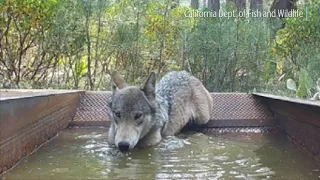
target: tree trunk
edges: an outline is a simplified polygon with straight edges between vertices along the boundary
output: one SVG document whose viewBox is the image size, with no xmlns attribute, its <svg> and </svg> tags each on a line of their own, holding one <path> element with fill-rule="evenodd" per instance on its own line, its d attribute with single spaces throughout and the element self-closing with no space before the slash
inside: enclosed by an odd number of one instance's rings
<svg viewBox="0 0 320 180">
<path fill-rule="evenodd" d="M 277 14 L 276 12 L 277 16 L 281 19 L 286 17 L 284 16 L 280 16 L 282 15 L 278 14 L 278 10 L 288 10 L 290 11 L 296 9 L 296 4 L 297 0 L 274 0 L 271 6 L 271 10 L 276 10 Z"/>
<path fill-rule="evenodd" d="M 94 85 L 92 80 L 91 65 L 91 46 L 90 29 L 90 24 L 89 26 L 90 22 L 89 23 L 90 19 L 90 13 L 88 12 L 87 11 L 85 23 L 86 25 L 86 30 L 87 46 L 87 54 L 88 52 L 87 59 L 87 75 L 89 83 L 89 89 L 92 90 L 94 89 Z"/>
<path fill-rule="evenodd" d="M 214 11 L 217 12 L 220 10 L 220 0 L 208 0 L 208 8 L 210 8 L 214 13 Z"/>
<path fill-rule="evenodd" d="M 199 7 L 199 0 L 191 0 L 191 7 L 194 9 L 198 9 Z"/>
<path fill-rule="evenodd" d="M 236 6 L 238 10 L 242 10 L 246 8 L 246 0 L 227 0 L 228 3 L 232 2 L 232 3 L 236 5 L 234 6 Z"/>
<path fill-rule="evenodd" d="M 95 60 L 94 64 L 93 79 L 92 78 L 93 84 L 96 82 L 96 77 L 98 69 L 98 62 L 100 62 L 100 55 L 99 51 L 100 41 L 100 35 L 102 24 L 101 18 L 102 16 L 102 10 L 99 10 L 98 17 L 98 23 L 96 39 L 95 50 Z"/>
<path fill-rule="evenodd" d="M 250 9 L 262 9 L 263 5 L 263 0 L 251 0 L 250 3 Z"/>
</svg>

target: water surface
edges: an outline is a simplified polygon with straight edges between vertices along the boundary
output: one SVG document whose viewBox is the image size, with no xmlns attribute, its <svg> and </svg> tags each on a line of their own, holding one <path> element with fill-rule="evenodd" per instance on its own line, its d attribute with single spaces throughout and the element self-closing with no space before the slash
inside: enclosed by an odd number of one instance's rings
<svg viewBox="0 0 320 180">
<path fill-rule="evenodd" d="M 320 163 L 300 150 L 294 145 L 281 136 L 256 134 L 242 135 L 238 134 L 220 135 L 207 135 L 200 133 L 190 133 L 168 138 L 164 140 L 157 147 L 137 150 L 127 153 L 122 153 L 108 145 L 106 141 L 107 135 L 107 129 L 99 128 L 101 129 L 67 129 L 62 132 L 54 139 L 42 147 L 35 153 L 26 158 L 12 170 L 1 177 L 0 179 L 19 179 L 23 180 L 36 179 L 50 180 L 75 179 L 222 179 L 226 180 L 233 179 L 250 179 L 305 180 L 311 180 L 320 179 Z"/>
</svg>

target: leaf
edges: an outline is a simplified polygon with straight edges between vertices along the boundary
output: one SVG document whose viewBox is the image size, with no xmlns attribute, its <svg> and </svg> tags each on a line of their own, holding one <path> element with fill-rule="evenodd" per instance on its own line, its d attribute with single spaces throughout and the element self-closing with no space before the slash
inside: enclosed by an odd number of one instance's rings
<svg viewBox="0 0 320 180">
<path fill-rule="evenodd" d="M 87 72 L 88 62 L 86 61 L 81 61 L 79 65 L 80 70 L 79 68 L 80 72 L 79 70 L 80 75 L 79 73 L 80 77 L 85 75 Z"/>
<path fill-rule="evenodd" d="M 297 94 L 299 98 L 305 98 L 307 95 L 307 89 L 305 85 L 303 84 L 299 86 L 298 89 Z"/>
<path fill-rule="evenodd" d="M 304 69 L 301 69 L 299 77 L 299 82 L 300 86 L 302 84 L 304 84 L 307 89 L 313 88 L 312 87 L 312 80 L 308 73 L 306 69 L 302 68 Z"/>
<path fill-rule="evenodd" d="M 295 81 L 292 79 L 287 79 L 286 84 L 287 89 L 295 91 L 297 91 L 297 89 Z"/>
<path fill-rule="evenodd" d="M 278 62 L 277 65 L 277 70 L 278 74 L 283 74 L 283 70 L 284 64 L 283 62 Z"/>
<path fill-rule="evenodd" d="M 255 87 L 253 90 L 253 93 L 256 93 L 257 91 Z"/>
</svg>

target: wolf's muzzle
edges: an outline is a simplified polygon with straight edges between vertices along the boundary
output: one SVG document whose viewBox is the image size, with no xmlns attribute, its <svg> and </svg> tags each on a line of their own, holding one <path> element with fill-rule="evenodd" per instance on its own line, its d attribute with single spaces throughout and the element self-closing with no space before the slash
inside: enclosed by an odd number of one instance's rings
<svg viewBox="0 0 320 180">
<path fill-rule="evenodd" d="M 128 142 L 122 141 L 118 143 L 118 147 L 120 150 L 121 151 L 128 151 L 130 146 L 130 144 Z"/>
</svg>

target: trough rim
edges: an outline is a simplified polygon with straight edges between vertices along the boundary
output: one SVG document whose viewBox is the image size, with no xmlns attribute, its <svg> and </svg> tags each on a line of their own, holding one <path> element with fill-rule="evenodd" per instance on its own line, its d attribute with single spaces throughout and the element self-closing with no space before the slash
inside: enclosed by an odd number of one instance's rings
<svg viewBox="0 0 320 180">
<path fill-rule="evenodd" d="M 13 100 L 20 99 L 26 99 L 36 97 L 42 97 L 55 95 L 64 94 L 79 93 L 83 93 L 86 91 L 84 90 L 66 90 L 48 89 L 0 89 L 0 102 L 3 101 Z M 20 94 L 9 96 L 1 96 L 1 92 L 13 92 L 22 93 Z M 28 92 L 33 92 L 30 94 L 22 94 L 25 93 L 30 93 Z"/>
<path fill-rule="evenodd" d="M 319 108 L 320 108 L 320 101 L 316 101 L 304 99 L 295 98 L 283 96 L 270 94 L 266 93 L 251 93 L 255 96 L 269 99 L 283 101 L 291 103 L 299 104 L 303 105 L 312 106 Z"/>
</svg>

